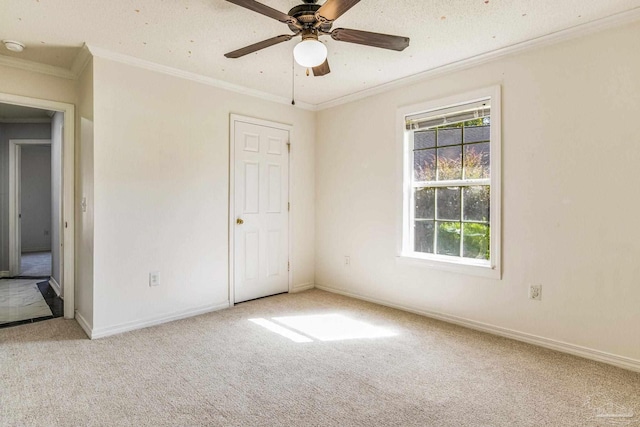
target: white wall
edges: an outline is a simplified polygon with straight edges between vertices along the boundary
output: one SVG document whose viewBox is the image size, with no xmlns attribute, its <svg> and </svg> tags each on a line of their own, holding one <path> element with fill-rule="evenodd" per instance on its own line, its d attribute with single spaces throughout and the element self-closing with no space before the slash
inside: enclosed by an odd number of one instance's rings
<svg viewBox="0 0 640 427">
<path fill-rule="evenodd" d="M 636 45 L 640 37 L 640 24 L 634 24 L 510 57 L 320 112 L 317 120 L 316 177 L 316 284 L 337 290 L 418 310 L 454 316 L 631 358 L 640 361 L 640 263 L 640 234 L 634 220 L 640 206 L 636 188 L 640 148 L 640 134 L 635 124 L 640 116 L 640 59 Z M 412 266 L 396 262 L 398 181 L 396 112 L 399 107 L 501 83 L 503 91 L 503 278 L 499 281 Z M 530 284 L 543 285 L 542 302 L 528 300 L 527 291 Z M 351 256 L 351 267 L 345 267 L 343 256 Z"/>
<path fill-rule="evenodd" d="M 64 119 L 64 113 L 57 112 L 52 116 L 51 131 L 51 231 L 52 272 L 51 275 L 61 287 L 62 295 L 64 297 L 64 284 L 62 280 L 61 269 L 61 220 L 62 170 L 63 125 Z"/>
<path fill-rule="evenodd" d="M 26 145 L 21 147 L 21 245 L 22 253 L 45 251 L 50 251 L 51 247 L 52 204 L 51 183 L 51 145 Z"/>
<path fill-rule="evenodd" d="M 93 328 L 93 288 L 94 284 L 93 253 L 94 230 L 93 225 L 93 89 L 93 65 L 90 61 L 77 81 L 78 102 L 76 113 L 76 151 L 75 155 L 76 167 L 76 211 L 75 246 L 76 250 L 75 269 L 75 303 L 77 313 L 82 317 L 81 321 L 86 322 L 88 328 Z M 86 213 L 82 211 L 81 204 L 84 197 L 87 201 Z"/>
<path fill-rule="evenodd" d="M 93 327 L 96 335 L 112 332 L 119 328 L 228 303 L 229 113 L 236 113 L 294 125 L 292 141 L 292 168 L 293 274 L 295 286 L 314 282 L 314 152 L 315 118 L 314 113 L 123 64 L 94 56 L 93 62 L 94 118 L 94 300 Z M 160 271 L 162 285 L 152 288 L 147 285 L 150 271 Z"/>
<path fill-rule="evenodd" d="M 24 123 L 0 123 L 0 238 L 0 271 L 9 271 L 9 139 L 51 139 L 51 126 L 47 123 L 28 124 Z M 0 67 L 0 72 L 2 71 L 2 67 Z"/>
</svg>

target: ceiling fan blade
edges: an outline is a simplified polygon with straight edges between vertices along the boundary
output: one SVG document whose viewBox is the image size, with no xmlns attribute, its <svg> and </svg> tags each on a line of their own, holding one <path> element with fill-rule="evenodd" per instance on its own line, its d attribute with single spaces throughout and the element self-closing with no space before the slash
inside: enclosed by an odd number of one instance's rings
<svg viewBox="0 0 640 427">
<path fill-rule="evenodd" d="M 243 7 L 285 23 L 291 22 L 292 20 L 297 22 L 296 19 L 284 13 L 265 5 L 254 0 L 226 0 L 239 6 Z"/>
<path fill-rule="evenodd" d="M 291 40 L 295 35 L 280 35 L 245 47 L 225 54 L 224 56 L 228 58 L 238 58 L 243 56 L 257 51 L 274 45 L 283 42 Z"/>
<path fill-rule="evenodd" d="M 331 36 L 334 40 L 359 44 L 392 50 L 401 51 L 409 46 L 410 39 L 406 37 L 376 33 L 351 29 L 338 28 L 330 32 Z"/>
<path fill-rule="evenodd" d="M 361 0 L 328 0 L 317 10 L 316 15 L 317 19 L 323 21 L 334 21 L 342 15 Z"/>
<path fill-rule="evenodd" d="M 324 61 L 324 63 L 318 66 L 312 68 L 313 73 L 315 77 L 322 76 L 323 76 L 330 73 L 330 71 L 331 71 L 329 66 L 328 59 Z"/>
</svg>

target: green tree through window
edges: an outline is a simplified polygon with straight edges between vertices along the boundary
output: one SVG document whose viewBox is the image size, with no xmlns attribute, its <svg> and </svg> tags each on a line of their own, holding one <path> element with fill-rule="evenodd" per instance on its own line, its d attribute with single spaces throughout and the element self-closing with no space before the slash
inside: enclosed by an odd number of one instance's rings
<svg viewBox="0 0 640 427">
<path fill-rule="evenodd" d="M 414 250 L 418 252 L 459 257 L 490 260 L 490 116 L 480 118 L 413 131 L 413 158 Z"/>
</svg>

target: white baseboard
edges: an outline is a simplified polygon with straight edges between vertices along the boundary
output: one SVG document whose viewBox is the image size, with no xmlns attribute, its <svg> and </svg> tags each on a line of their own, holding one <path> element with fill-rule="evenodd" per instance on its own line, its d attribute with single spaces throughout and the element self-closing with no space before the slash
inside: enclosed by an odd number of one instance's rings
<svg viewBox="0 0 640 427">
<path fill-rule="evenodd" d="M 183 311 L 156 316 L 147 319 L 137 320 L 116 325 L 99 328 L 92 328 L 88 336 L 92 339 L 97 339 L 121 333 L 144 328 L 194 316 L 224 309 L 229 307 L 229 301 L 218 304 L 210 304 L 190 309 Z"/>
<path fill-rule="evenodd" d="M 61 287 L 55 279 L 56 278 L 51 277 L 50 276 L 49 283 L 52 289 L 56 292 L 57 296 L 62 298 L 61 295 L 62 292 Z"/>
<path fill-rule="evenodd" d="M 0 271 L 0 277 L 9 277 L 11 276 L 10 271 Z"/>
<path fill-rule="evenodd" d="M 294 285 L 291 291 L 291 293 L 295 293 L 304 291 L 312 289 L 315 287 L 315 283 L 304 283 L 302 284 Z"/>
<path fill-rule="evenodd" d="M 324 285 L 316 284 L 316 288 L 322 290 L 358 299 L 393 308 L 417 314 L 480 331 L 551 349 L 630 370 L 640 372 L 640 360 L 634 359 L 605 352 L 535 335 L 459 317 L 398 304 Z"/>
<path fill-rule="evenodd" d="M 92 327 L 80 313 L 76 309 L 75 314 L 75 319 L 80 326 L 89 338 L 91 338 L 92 332 Z"/>
</svg>

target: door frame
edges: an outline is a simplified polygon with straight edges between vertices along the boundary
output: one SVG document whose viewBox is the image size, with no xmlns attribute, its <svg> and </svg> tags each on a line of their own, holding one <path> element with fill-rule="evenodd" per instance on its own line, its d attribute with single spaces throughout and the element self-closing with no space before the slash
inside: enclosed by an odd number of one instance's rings
<svg viewBox="0 0 640 427">
<path fill-rule="evenodd" d="M 45 145 L 51 146 L 51 139 L 10 139 L 9 142 L 9 267 L 11 276 L 19 276 L 21 268 L 21 222 L 19 219 L 21 200 L 21 146 L 34 145 L 38 146 Z M 59 232 L 62 232 L 61 224 L 58 224 Z M 59 205 L 58 209 L 62 208 Z"/>
<path fill-rule="evenodd" d="M 229 286 L 229 307 L 235 306 L 235 199 L 235 123 L 240 122 L 287 131 L 289 136 L 288 147 L 288 197 L 289 206 L 288 215 L 288 235 L 287 254 L 289 263 L 288 278 L 288 292 L 292 293 L 293 273 L 294 268 L 292 260 L 292 256 L 293 207 L 291 186 L 292 157 L 291 144 L 293 127 L 292 125 L 230 113 L 229 146 L 229 194 L 228 203 L 229 207 L 228 240 L 229 252 L 228 256 Z"/>
<path fill-rule="evenodd" d="M 75 108 L 74 104 L 15 95 L 0 92 L 0 103 L 10 104 L 64 113 L 63 128 L 62 160 L 61 205 L 62 210 L 61 257 L 63 267 L 61 272 L 64 289 L 64 318 L 73 320 L 75 313 L 75 188 Z"/>
</svg>

